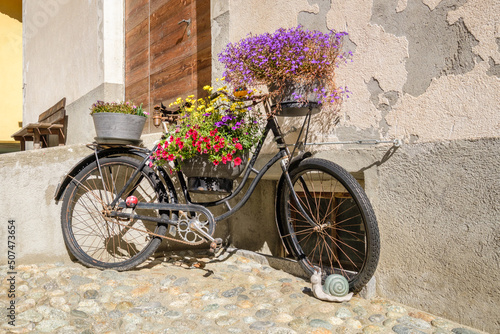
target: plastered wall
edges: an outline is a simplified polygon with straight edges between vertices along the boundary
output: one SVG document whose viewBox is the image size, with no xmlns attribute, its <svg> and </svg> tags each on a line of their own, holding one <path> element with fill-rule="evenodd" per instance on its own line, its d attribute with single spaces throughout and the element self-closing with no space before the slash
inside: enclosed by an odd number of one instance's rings
<svg viewBox="0 0 500 334">
<path fill-rule="evenodd" d="M 119 0 L 97 0 L 81 1 L 59 0 L 47 0 L 43 1 L 24 1 L 23 6 L 24 20 L 23 41 L 25 54 L 23 68 L 24 93 L 23 123 L 36 122 L 40 113 L 44 112 L 62 98 L 66 97 L 68 121 L 67 144 L 86 142 L 93 138 L 93 125 L 89 113 L 89 107 L 98 100 L 119 101 L 124 100 L 124 45 L 123 20 L 124 2 Z M 83 105 L 82 100 L 88 104 Z"/>
<path fill-rule="evenodd" d="M 500 185 L 498 158 L 500 151 L 498 140 L 500 130 L 500 2 L 493 0 L 366 0 L 353 2 L 336 0 L 294 0 L 288 1 L 229 0 L 212 2 L 212 34 L 214 58 L 230 42 L 235 42 L 250 33 L 257 34 L 298 25 L 325 32 L 332 29 L 348 31 L 349 35 L 344 46 L 354 52 L 353 62 L 341 67 L 336 74 L 338 84 L 347 86 L 352 93 L 336 116 L 326 109 L 312 118 L 312 141 L 329 142 L 368 139 L 388 140 L 401 139 L 404 143 L 403 147 L 382 146 L 327 145 L 310 148 L 316 156 L 334 161 L 364 180 L 364 186 L 376 212 L 381 233 L 381 257 L 376 276 L 377 294 L 494 333 L 500 331 L 498 316 L 500 283 L 500 234 L 498 202 Z M 301 121 L 289 118 L 281 120 L 285 131 L 293 125 L 301 125 Z M 213 78 L 220 77 L 223 70 L 214 59 Z"/>
<path fill-rule="evenodd" d="M 494 0 L 455 0 L 441 1 L 367 0 L 354 3 L 335 0 L 311 1 L 303 0 L 262 2 L 257 0 L 213 1 L 213 24 L 214 56 L 221 51 L 228 42 L 235 42 L 251 33 L 256 34 L 273 31 L 281 27 L 290 27 L 301 24 L 307 28 L 325 31 L 333 29 L 349 32 L 349 39 L 345 41 L 345 46 L 354 52 L 353 63 L 341 67 L 337 73 L 338 83 L 347 87 L 354 93 L 345 102 L 340 113 L 340 123 L 334 127 L 334 116 L 325 112 L 318 118 L 313 127 L 318 136 L 341 140 L 362 138 L 385 139 L 399 138 L 409 142 L 421 142 L 498 136 L 500 132 L 500 113 L 498 102 L 500 95 L 500 4 Z M 214 66 L 214 77 L 221 76 L 222 70 L 219 66 Z"/>
</svg>

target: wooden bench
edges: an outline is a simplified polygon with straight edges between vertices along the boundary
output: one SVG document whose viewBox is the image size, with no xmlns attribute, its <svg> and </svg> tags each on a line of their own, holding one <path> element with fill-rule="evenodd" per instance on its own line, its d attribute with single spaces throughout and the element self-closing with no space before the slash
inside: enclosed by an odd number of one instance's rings
<svg viewBox="0 0 500 334">
<path fill-rule="evenodd" d="M 11 136 L 17 141 L 21 142 L 21 150 L 25 151 L 25 141 L 33 141 L 33 147 L 36 149 L 49 146 L 48 139 L 48 135 L 58 135 L 58 140 L 59 146 L 65 145 L 65 136 L 64 132 L 66 111 L 65 108 L 66 98 L 64 98 L 40 115 L 37 123 L 31 123 L 25 126 Z"/>
</svg>

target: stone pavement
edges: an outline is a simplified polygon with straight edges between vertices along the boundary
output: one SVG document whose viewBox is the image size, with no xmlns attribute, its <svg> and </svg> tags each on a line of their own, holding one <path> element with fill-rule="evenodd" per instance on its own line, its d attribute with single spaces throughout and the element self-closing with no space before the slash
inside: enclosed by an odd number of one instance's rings
<svg viewBox="0 0 500 334">
<path fill-rule="evenodd" d="M 0 266 L 1 289 L 0 294 L 0 333 L 7 333 L 201 333 L 265 333 L 274 334 L 309 333 L 388 333 L 409 334 L 432 333 L 476 334 L 482 332 L 458 324 L 451 321 L 380 298 L 368 300 L 355 296 L 350 302 L 340 303 L 321 302 L 312 296 L 309 282 L 280 270 L 274 269 L 253 253 L 240 251 L 230 252 L 220 259 L 210 259 L 190 251 L 170 255 L 139 270 L 124 272 L 90 269 L 75 263 L 64 263 L 29 265 L 17 265 L 15 277 L 15 299 L 9 298 L 8 291 L 11 286 L 7 266 Z M 10 325 L 9 310 L 10 300 L 15 300 L 15 326 Z"/>
</svg>

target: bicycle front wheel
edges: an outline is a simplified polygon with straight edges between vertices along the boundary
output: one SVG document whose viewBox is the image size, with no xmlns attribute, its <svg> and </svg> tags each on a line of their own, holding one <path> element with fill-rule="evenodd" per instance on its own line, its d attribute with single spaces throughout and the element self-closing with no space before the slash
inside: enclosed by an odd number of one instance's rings
<svg viewBox="0 0 500 334">
<path fill-rule="evenodd" d="M 112 157 L 100 159 L 100 169 L 96 162 L 89 165 L 76 175 L 66 190 L 62 207 L 62 230 L 65 242 L 69 250 L 79 261 L 88 266 L 103 269 L 128 270 L 146 261 L 160 245 L 162 238 L 151 234 L 164 235 L 168 227 L 153 222 L 137 219 L 113 218 L 109 216 L 109 211 L 114 210 L 138 215 L 159 217 L 160 213 L 156 210 L 138 210 L 113 208 L 109 206 L 141 164 L 138 160 L 130 157 Z M 163 202 L 164 188 L 160 180 L 153 170 L 146 166 L 125 190 L 120 201 L 124 201 L 129 196 L 136 196 L 140 202 L 147 203 Z"/>
<path fill-rule="evenodd" d="M 323 279 L 332 274 L 342 274 L 349 282 L 350 290 L 358 293 L 374 274 L 378 262 L 380 246 L 378 226 L 373 210 L 364 191 L 354 177 L 338 165 L 330 161 L 312 158 L 304 160 L 295 168 L 289 172 L 297 198 L 305 212 L 312 222 L 308 222 L 305 215 L 300 211 L 290 188 L 286 183 L 278 199 L 279 211 L 278 219 L 284 242 L 310 276 L 319 268 L 322 272 Z"/>
</svg>

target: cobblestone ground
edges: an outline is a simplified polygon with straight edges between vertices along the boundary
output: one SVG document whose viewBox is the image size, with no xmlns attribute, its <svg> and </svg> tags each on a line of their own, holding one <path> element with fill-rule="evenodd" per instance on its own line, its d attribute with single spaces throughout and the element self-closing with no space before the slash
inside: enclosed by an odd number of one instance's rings
<svg viewBox="0 0 500 334">
<path fill-rule="evenodd" d="M 221 261 L 207 258 L 189 252 L 163 259 L 161 263 L 153 263 L 147 268 L 125 272 L 89 269 L 77 264 L 62 263 L 31 265 L 17 265 L 15 279 L 15 326 L 9 325 L 8 310 L 10 299 L 7 292 L 10 286 L 7 266 L 0 267 L 0 275 L 2 286 L 0 293 L 1 320 L 0 332 L 5 333 L 146 333 L 261 333 L 278 334 L 301 333 L 393 333 L 404 334 L 439 333 L 472 334 L 481 332 L 458 324 L 448 320 L 383 299 L 366 300 L 356 296 L 350 302 L 340 303 L 321 302 L 312 296 L 309 282 L 236 253 Z"/>
</svg>

